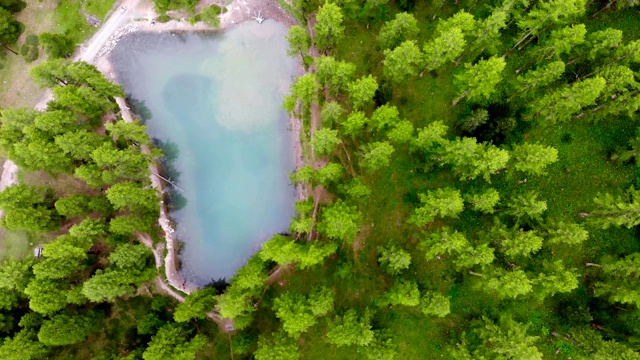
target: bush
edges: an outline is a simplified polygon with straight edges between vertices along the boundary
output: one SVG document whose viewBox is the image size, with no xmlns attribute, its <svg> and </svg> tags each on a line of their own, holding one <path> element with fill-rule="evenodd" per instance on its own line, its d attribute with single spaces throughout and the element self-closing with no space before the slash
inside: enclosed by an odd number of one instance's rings
<svg viewBox="0 0 640 360">
<path fill-rule="evenodd" d="M 31 46 L 29 46 L 27 51 L 26 54 L 22 54 L 26 62 L 30 63 L 38 59 L 39 55 L 39 51 L 37 47 Z M 23 45 L 23 49 L 25 46 L 27 45 Z"/>
<path fill-rule="evenodd" d="M 39 44 L 39 40 L 38 36 L 34 34 L 31 34 L 26 37 L 25 44 L 32 46 L 38 46 Z"/>
<path fill-rule="evenodd" d="M 155 20 L 160 23 L 164 23 L 168 22 L 172 20 L 172 17 L 169 16 L 165 14 L 161 14 L 163 15 L 159 15 Z"/>
<path fill-rule="evenodd" d="M 51 58 L 63 58 L 68 56 L 74 51 L 75 45 L 72 40 L 64 35 L 47 33 L 42 33 L 39 37 L 40 43 L 41 41 L 46 51 Z"/>
<path fill-rule="evenodd" d="M 222 14 L 223 9 L 215 4 L 208 7 L 203 8 L 201 14 L 201 19 L 209 26 L 215 28 L 219 27 L 220 21 L 218 15 Z"/>
</svg>

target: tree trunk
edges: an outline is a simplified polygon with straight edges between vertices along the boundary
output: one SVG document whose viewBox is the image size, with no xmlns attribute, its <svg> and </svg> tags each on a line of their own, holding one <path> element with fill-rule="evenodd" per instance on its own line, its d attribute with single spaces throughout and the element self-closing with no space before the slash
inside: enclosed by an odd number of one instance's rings
<svg viewBox="0 0 640 360">
<path fill-rule="evenodd" d="M 457 106 L 458 103 L 467 96 L 470 91 L 470 89 L 467 89 L 464 93 L 459 96 L 452 104 L 453 107 Z"/>
<path fill-rule="evenodd" d="M 617 0 L 611 0 L 603 7 L 591 16 L 591 18 L 594 18 L 598 16 L 601 12 L 610 8 Z"/>
<path fill-rule="evenodd" d="M 1 44 L 4 48 L 11 52 L 15 55 L 17 56 L 18 54 L 17 52 L 13 50 L 3 43 L 4 44 Z"/>
<path fill-rule="evenodd" d="M 531 36 L 533 30 L 532 29 L 525 33 L 525 34 L 514 46 L 505 52 L 506 53 L 501 56 L 504 58 L 510 54 L 514 50 L 522 43 L 530 37 L 528 36 Z"/>
<path fill-rule="evenodd" d="M 436 12 L 433 16 L 431 20 L 433 21 L 435 20 L 437 16 L 440 12 L 446 0 L 442 0 L 440 5 Z"/>
<path fill-rule="evenodd" d="M 461 56 L 456 60 L 454 64 L 455 64 L 455 67 L 458 67 L 459 66 L 461 61 L 463 60 L 466 55 L 466 52 L 463 52 Z M 484 48 L 479 52 L 481 53 L 484 49 Z"/>
<path fill-rule="evenodd" d="M 586 263 L 585 266 L 589 267 L 593 266 L 594 267 L 602 267 L 601 265 L 593 263 Z"/>
<path fill-rule="evenodd" d="M 472 270 L 469 270 L 469 274 L 476 276 L 482 277 L 484 275 L 482 274 L 473 272 Z"/>
</svg>

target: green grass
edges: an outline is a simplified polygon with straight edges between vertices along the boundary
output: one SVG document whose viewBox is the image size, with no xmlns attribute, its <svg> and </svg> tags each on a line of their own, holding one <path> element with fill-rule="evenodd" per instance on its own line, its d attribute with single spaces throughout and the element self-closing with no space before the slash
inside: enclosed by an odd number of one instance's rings
<svg viewBox="0 0 640 360">
<path fill-rule="evenodd" d="M 13 232 L 0 228 L 0 262 L 10 258 L 20 259 L 21 258 L 32 255 L 32 251 L 36 244 L 34 237 L 23 231 L 19 231 Z"/>
<path fill-rule="evenodd" d="M 81 1 L 77 0 L 61 0 L 58 5 L 54 14 L 55 28 L 55 32 L 65 34 L 75 42 L 78 44 L 86 39 L 95 32 L 95 28 L 89 25 L 80 10 L 82 5 Z"/>
<path fill-rule="evenodd" d="M 107 15 L 112 8 L 116 0 L 87 0 L 83 6 L 84 10 L 89 14 L 94 16 L 101 20 L 105 20 Z"/>
</svg>

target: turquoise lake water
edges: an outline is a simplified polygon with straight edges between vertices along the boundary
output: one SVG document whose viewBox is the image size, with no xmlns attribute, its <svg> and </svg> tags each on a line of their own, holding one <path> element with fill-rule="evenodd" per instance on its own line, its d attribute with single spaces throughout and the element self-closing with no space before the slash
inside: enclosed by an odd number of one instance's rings
<svg viewBox="0 0 640 360">
<path fill-rule="evenodd" d="M 186 206 L 170 213 L 176 222 L 178 238 L 185 244 L 181 254 L 183 276 L 192 284 L 201 285 L 221 277 L 230 278 L 264 242 L 276 233 L 286 231 L 294 211 L 295 191 L 287 176 L 294 166 L 293 140 L 287 116 L 280 106 L 294 75 L 297 64 L 287 56 L 286 27 L 270 19 L 261 24 L 246 22 L 224 32 L 203 35 L 135 33 L 123 38 L 111 55 L 118 79 L 134 103 L 141 102 L 135 108 L 146 120 L 150 135 L 177 149 L 174 165 L 179 175 L 172 177 L 185 192 Z"/>
</svg>

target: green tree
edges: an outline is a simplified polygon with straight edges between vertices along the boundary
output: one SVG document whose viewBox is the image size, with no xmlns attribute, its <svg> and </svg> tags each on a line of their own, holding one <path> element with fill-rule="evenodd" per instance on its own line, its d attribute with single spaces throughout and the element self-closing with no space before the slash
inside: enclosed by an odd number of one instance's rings
<svg viewBox="0 0 640 360">
<path fill-rule="evenodd" d="M 525 32 L 516 43 L 511 50 L 517 48 L 532 36 L 537 35 L 551 25 L 559 25 L 568 23 L 575 18 L 584 15 L 586 2 L 585 0 L 571 0 L 567 1 L 559 0 L 549 0 L 536 3 L 535 7 L 524 16 L 519 19 L 517 23 L 518 27 Z"/>
<path fill-rule="evenodd" d="M 297 243 L 285 236 L 281 235 L 276 235 L 262 245 L 262 250 L 257 254 L 265 261 L 274 261 L 279 265 L 284 266 L 292 263 L 296 263 L 296 267 L 300 269 L 305 269 L 323 262 L 325 258 L 336 251 L 337 245 L 333 243 L 329 243 L 324 245 L 315 243 Z M 308 228 L 304 230 L 307 232 Z"/>
<path fill-rule="evenodd" d="M 330 330 L 327 334 L 327 342 L 339 347 L 353 345 L 365 346 L 369 344 L 373 341 L 374 333 L 371 329 L 370 318 L 368 311 L 361 317 L 358 316 L 355 309 L 350 309 L 345 312 L 343 316 L 336 316 L 329 326 Z"/>
<path fill-rule="evenodd" d="M 420 227 L 424 226 L 434 220 L 436 216 L 445 217 L 457 217 L 459 213 L 461 213 L 464 208 L 464 204 L 459 191 L 451 188 L 440 188 L 433 191 L 427 191 L 427 194 L 419 194 L 419 196 L 422 206 L 414 210 L 414 214 L 410 217 L 409 222 Z"/>
<path fill-rule="evenodd" d="M 311 39 L 305 30 L 301 26 L 295 25 L 289 28 L 288 32 L 287 39 L 289 46 L 287 53 L 290 56 L 295 56 L 299 54 L 303 59 L 305 55 L 309 50 L 311 43 Z"/>
<path fill-rule="evenodd" d="M 280 296 L 274 300 L 273 311 L 274 309 L 276 315 L 282 322 L 282 329 L 292 338 L 297 339 L 301 333 L 305 332 L 309 327 L 313 326 L 316 322 L 315 316 L 310 310 L 305 297 L 297 293 L 289 291 Z"/>
<path fill-rule="evenodd" d="M 524 231 L 524 230 L 516 228 L 512 229 L 508 229 L 502 224 L 499 223 L 491 229 L 490 233 L 493 240 L 500 243 L 500 246 L 505 255 L 509 257 L 520 256 L 528 257 L 542 248 L 543 238 L 537 235 L 535 230 Z"/>
<path fill-rule="evenodd" d="M 316 174 L 316 178 L 319 183 L 325 186 L 327 186 L 332 183 L 338 182 L 344 173 L 344 168 L 342 165 L 335 163 L 331 162 L 326 165 L 318 169 Z"/>
<path fill-rule="evenodd" d="M 454 106 L 458 104 L 462 99 L 466 98 L 471 101 L 476 101 L 483 98 L 488 99 L 491 94 L 495 91 L 495 87 L 502 78 L 501 74 L 506 65 L 504 58 L 494 56 L 486 60 L 479 60 L 475 65 L 465 64 L 465 71 L 455 76 L 456 80 L 461 84 L 459 94 L 452 104 Z"/>
<path fill-rule="evenodd" d="M 313 138 L 310 143 L 313 146 L 314 152 L 317 156 L 329 155 L 334 152 L 336 148 L 341 142 L 340 138 L 338 136 L 338 131 L 327 128 L 323 128 L 314 132 Z"/>
<path fill-rule="evenodd" d="M 86 195 L 76 194 L 63 198 L 59 199 L 55 202 L 55 206 L 56 210 L 59 214 L 64 216 L 68 218 L 74 218 L 86 214 L 89 210 L 87 205 L 88 205 L 89 198 Z"/>
<path fill-rule="evenodd" d="M 458 254 L 458 258 L 454 259 L 454 263 L 459 270 L 463 269 L 467 269 L 477 265 L 483 266 L 491 264 L 495 258 L 493 249 L 486 244 L 482 244 L 475 247 L 468 247 L 464 248 L 462 252 Z"/>
<path fill-rule="evenodd" d="M 393 49 L 405 41 L 414 39 L 418 35 L 419 30 L 417 21 L 413 15 L 405 12 L 397 13 L 394 18 L 383 25 L 377 39 L 381 46 L 386 49 Z"/>
<path fill-rule="evenodd" d="M 366 348 L 366 355 L 368 360 L 392 360 L 396 358 L 398 352 L 396 344 L 386 331 L 374 330 L 374 339 Z"/>
<path fill-rule="evenodd" d="M 569 120 L 576 115 L 586 106 L 594 104 L 596 100 L 604 89 L 606 85 L 605 78 L 599 77 L 590 78 L 577 82 L 570 86 L 566 86 L 543 97 L 533 103 L 531 107 L 536 111 L 535 116 L 540 116 L 543 121 L 549 124 L 554 124 L 557 122 L 564 122 Z"/>
<path fill-rule="evenodd" d="M 8 11 L 0 7 L 0 44 L 4 47 L 8 49 L 7 44 L 14 44 L 18 39 L 21 34 L 24 30 L 24 26 L 20 22 L 16 21 L 12 14 Z M 14 51 L 10 50 L 15 54 L 17 55 Z"/>
<path fill-rule="evenodd" d="M 519 296 L 529 294 L 532 290 L 532 282 L 523 270 L 516 269 L 512 271 L 507 271 L 503 269 L 495 269 L 491 273 L 483 275 L 487 277 L 481 281 L 480 286 L 483 289 L 488 292 L 496 295 L 500 298 L 510 298 L 514 299 Z"/>
<path fill-rule="evenodd" d="M 316 76 L 320 84 L 325 87 L 336 97 L 351 81 L 356 68 L 353 64 L 343 61 L 336 61 L 333 57 L 323 56 L 316 59 L 316 63 L 317 67 Z"/>
<path fill-rule="evenodd" d="M 141 218 L 136 216 L 116 216 L 110 220 L 109 225 L 109 231 L 114 234 L 125 235 L 130 235 L 135 233 L 139 231 L 142 232 L 146 232 L 150 230 L 148 222 Z"/>
<path fill-rule="evenodd" d="M 347 194 L 350 198 L 355 199 L 362 199 L 369 196 L 371 194 L 371 190 L 368 186 L 364 184 L 360 178 L 353 178 L 348 182 L 340 186 L 341 191 Z"/>
<path fill-rule="evenodd" d="M 587 36 L 587 43 L 589 46 L 589 50 L 587 56 L 589 60 L 595 60 L 598 58 L 605 56 L 609 56 L 619 45 L 622 42 L 623 34 L 621 30 L 611 28 L 607 28 L 602 30 L 588 33 Z"/>
<path fill-rule="evenodd" d="M 415 41 L 408 39 L 392 50 L 388 49 L 384 51 L 383 69 L 386 77 L 397 83 L 405 81 L 408 77 L 417 75 L 420 67 L 423 62 L 423 55 L 420 50 Z"/>
<path fill-rule="evenodd" d="M 538 337 L 527 335 L 527 325 L 523 325 L 515 321 L 510 316 L 502 316 L 497 324 L 487 318 L 483 318 L 485 326 L 477 331 L 479 335 L 485 342 L 490 350 L 499 357 L 510 359 L 519 359 L 542 360 L 542 354 L 535 345 Z"/>
<path fill-rule="evenodd" d="M 460 128 L 467 132 L 473 132 L 475 129 L 484 124 L 489 120 L 489 114 L 487 110 L 481 108 L 475 110 L 467 117 L 463 119 L 460 123 Z"/>
<path fill-rule="evenodd" d="M 300 358 L 299 349 L 295 341 L 283 334 L 275 332 L 270 340 L 261 336 L 258 342 L 258 347 L 253 354 L 256 360 L 297 360 Z"/>
<path fill-rule="evenodd" d="M 526 143 L 515 145 L 511 154 L 513 158 L 515 169 L 533 175 L 545 175 L 545 167 L 557 161 L 558 157 L 558 152 L 555 148 L 538 144 Z"/>
<path fill-rule="evenodd" d="M 83 129 L 81 130 L 73 131 L 62 134 L 55 137 L 55 143 L 64 153 L 66 155 L 74 160 L 88 161 L 92 159 L 92 153 L 103 144 L 104 138 L 95 132 Z"/>
<path fill-rule="evenodd" d="M 190 337 L 189 332 L 184 330 L 180 325 L 174 324 L 167 324 L 158 330 L 158 331 L 152 338 L 142 356 L 143 360 L 162 360 L 166 359 L 189 360 L 196 358 L 196 353 L 204 348 L 207 342 L 206 338 L 200 334 Z"/>
<path fill-rule="evenodd" d="M 619 226 L 623 226 L 630 228 L 640 224 L 640 191 L 630 188 L 627 192 L 626 196 L 622 197 L 615 197 L 607 193 L 603 195 L 599 195 L 593 200 L 597 207 L 590 214 L 584 213 L 580 214 L 584 217 L 591 217 L 593 222 L 606 229 L 612 225 Z"/>
<path fill-rule="evenodd" d="M 493 214 L 495 211 L 495 206 L 499 203 L 500 197 L 498 191 L 493 188 L 488 188 L 487 190 L 481 193 L 466 196 L 465 199 L 472 205 L 475 210 L 488 214 Z"/>
<path fill-rule="evenodd" d="M 184 302 L 177 305 L 174 314 L 174 320 L 177 322 L 184 322 L 189 321 L 192 319 L 203 319 L 207 317 L 207 313 L 213 310 L 216 300 L 215 296 L 217 292 L 215 288 L 211 287 L 206 287 L 192 292 L 186 297 Z"/>
<path fill-rule="evenodd" d="M 117 246 L 115 251 L 109 257 L 110 265 L 104 270 L 97 270 L 95 274 L 83 284 L 82 293 L 88 299 L 93 302 L 114 301 L 116 297 L 124 295 L 128 293 L 132 293 L 136 290 L 132 285 L 136 287 L 145 282 L 151 280 L 156 273 L 153 265 L 151 252 L 145 245 L 140 245 L 123 244 Z"/>
<path fill-rule="evenodd" d="M 547 231 L 547 242 L 551 244 L 556 244 L 579 245 L 589 238 L 589 233 L 580 224 L 570 223 L 558 222 L 551 225 Z"/>
<path fill-rule="evenodd" d="M 424 293 L 421 300 L 421 309 L 422 313 L 428 316 L 431 315 L 439 317 L 444 317 L 450 313 L 450 301 L 449 297 L 443 295 L 437 292 L 433 291 L 429 291 Z"/>
<path fill-rule="evenodd" d="M 333 101 L 328 101 L 323 104 L 321 112 L 321 117 L 323 126 L 327 127 L 331 127 L 335 124 L 341 123 L 344 121 L 342 120 L 344 113 L 344 109 L 340 103 Z"/>
<path fill-rule="evenodd" d="M 500 30 L 506 27 L 509 16 L 508 12 L 503 8 L 498 8 L 491 13 L 487 18 L 476 21 L 476 28 L 472 35 L 473 39 L 470 44 L 471 49 L 473 53 L 480 53 L 486 50 L 490 53 L 493 54 L 498 46 L 500 35 Z"/>
<path fill-rule="evenodd" d="M 379 301 L 380 305 L 393 305 L 416 306 L 420 304 L 420 292 L 418 288 L 418 284 L 416 282 L 401 280 L 395 282 L 393 286 L 385 293 Z"/>
<path fill-rule="evenodd" d="M 633 304 L 640 307 L 640 291 L 637 286 L 638 278 L 640 278 L 640 253 L 634 253 L 618 260 L 608 262 L 602 265 L 602 270 L 605 276 L 603 280 L 596 283 L 596 288 L 595 292 L 596 296 L 606 296 L 612 302 L 616 302 L 626 304 Z"/>
<path fill-rule="evenodd" d="M 24 229 L 39 232 L 54 229 L 58 224 L 56 213 L 52 209 L 51 202 L 48 198 L 48 190 L 20 184 L 6 187 L 0 194 L 0 207 L 4 210 L 5 214 L 0 222 L 5 229 L 11 230 Z"/>
<path fill-rule="evenodd" d="M 519 95 L 528 96 L 537 94 L 536 90 L 549 86 L 559 79 L 565 71 L 565 63 L 561 61 L 553 61 L 537 68 L 534 70 L 527 71 L 524 75 L 516 77 L 517 92 L 512 95 L 508 100 L 509 101 Z"/>
<path fill-rule="evenodd" d="M 63 236 L 44 246 L 43 253 L 45 260 L 34 265 L 33 271 L 37 278 L 42 279 L 63 279 L 71 277 L 71 275 L 84 269 L 87 258 L 85 250 L 68 242 L 69 237 Z"/>
<path fill-rule="evenodd" d="M 145 188 L 140 184 L 129 182 L 115 184 L 107 190 L 107 197 L 108 199 L 116 210 L 128 209 L 135 212 L 141 212 L 156 213 L 158 210 L 158 198 L 156 194 L 156 190 L 152 188 Z"/>
<path fill-rule="evenodd" d="M 101 178 L 104 183 L 112 184 L 120 180 L 127 180 L 140 181 L 148 178 L 149 174 L 148 166 L 149 164 L 149 156 L 142 153 L 140 149 L 135 147 L 128 147 L 124 149 L 118 149 L 109 143 L 104 143 L 93 151 L 92 150 L 91 157 L 95 163 L 97 170 L 101 170 Z"/>
<path fill-rule="evenodd" d="M 450 164 L 461 180 L 472 180 L 481 175 L 486 181 L 490 182 L 490 176 L 496 173 L 507 165 L 510 155 L 508 151 L 498 148 L 491 144 L 484 143 L 478 144 L 474 138 L 465 137 L 444 143 L 441 159 L 442 162 Z"/>
<path fill-rule="evenodd" d="M 72 54 L 75 48 L 75 44 L 72 39 L 62 34 L 57 34 L 44 32 L 39 35 L 39 39 L 40 43 L 44 46 L 45 50 L 50 58 L 65 58 Z"/>
<path fill-rule="evenodd" d="M 318 86 L 315 75 L 307 73 L 297 78 L 290 88 L 290 94 L 285 99 L 285 107 L 288 112 L 293 112 L 298 100 L 301 103 L 304 111 L 308 111 L 312 102 L 317 98 L 317 88 Z"/>
<path fill-rule="evenodd" d="M 362 158 L 359 165 L 368 172 L 373 172 L 389 166 L 391 162 L 391 156 L 395 150 L 391 144 L 386 141 L 376 142 L 363 145 Z"/>
<path fill-rule="evenodd" d="M 50 346 L 58 346 L 74 344 L 83 341 L 87 338 L 89 330 L 91 326 L 91 319 L 85 316 L 72 316 L 61 314 L 54 316 L 50 319 L 44 321 L 37 335 L 40 342 Z"/>
<path fill-rule="evenodd" d="M 343 135 L 350 136 L 353 138 L 363 129 L 368 120 L 363 111 L 352 111 L 347 118 L 340 123 L 341 127 L 340 131 Z"/>
<path fill-rule="evenodd" d="M 323 286 L 321 287 L 315 287 L 308 297 L 308 302 L 311 312 L 316 316 L 323 316 L 334 310 L 334 306 L 335 294 L 328 288 Z"/>
<path fill-rule="evenodd" d="M 397 247 L 396 245 L 391 244 L 385 247 L 378 247 L 378 253 L 379 255 L 378 260 L 381 265 L 385 270 L 388 273 L 392 275 L 398 275 L 404 270 L 408 269 L 411 263 L 411 254 L 403 249 Z"/>
<path fill-rule="evenodd" d="M 149 145 L 150 141 L 150 136 L 146 133 L 147 127 L 143 125 L 137 119 L 133 122 L 126 122 L 121 119 L 112 123 L 110 122 L 105 124 L 105 127 L 111 137 L 116 141 L 120 140 L 128 144 L 132 144 L 136 146 L 142 146 Z"/>
<path fill-rule="evenodd" d="M 464 234 L 457 231 L 451 231 L 448 227 L 444 227 L 436 231 L 431 232 L 422 242 L 421 240 L 419 247 L 425 251 L 425 257 L 427 260 L 431 260 L 445 254 L 454 255 L 462 252 L 470 246 Z"/>
<path fill-rule="evenodd" d="M 72 113 L 62 110 L 50 110 L 39 114 L 35 119 L 34 122 L 35 127 L 48 134 L 55 135 L 62 134 L 79 125 L 78 120 Z"/>
<path fill-rule="evenodd" d="M 356 236 L 359 231 L 360 223 L 362 216 L 355 206 L 350 206 L 346 203 L 340 200 L 330 206 L 323 208 L 322 221 L 318 229 L 330 238 L 345 241 L 348 243 L 354 242 Z"/>
<path fill-rule="evenodd" d="M 544 200 L 537 200 L 537 192 L 528 192 L 524 194 L 519 195 L 512 199 L 507 205 L 507 213 L 519 219 L 527 217 L 534 219 L 539 219 L 542 214 L 547 210 L 547 202 Z"/>
<path fill-rule="evenodd" d="M 417 137 L 413 140 L 412 145 L 417 148 L 425 152 L 429 152 L 435 147 L 439 145 L 445 145 L 449 142 L 444 138 L 448 130 L 448 126 L 444 125 L 442 121 L 435 121 L 427 126 L 418 130 L 417 133 Z"/>
<path fill-rule="evenodd" d="M 532 281 L 535 288 L 538 288 L 533 292 L 540 298 L 542 298 L 555 295 L 557 293 L 566 293 L 570 292 L 578 287 L 578 274 L 575 269 L 566 269 L 563 264 L 562 260 L 557 260 L 550 263 L 545 262 L 544 267 L 544 271 L 538 274 L 538 277 Z"/>
<path fill-rule="evenodd" d="M 375 109 L 371 116 L 370 122 L 371 128 L 380 131 L 393 126 L 397 124 L 400 120 L 399 113 L 396 107 L 386 104 Z"/>
<path fill-rule="evenodd" d="M 414 129 L 413 124 L 407 120 L 403 120 L 396 123 L 392 129 L 386 134 L 390 142 L 397 144 L 407 144 L 413 139 Z"/>
<path fill-rule="evenodd" d="M 318 49 L 323 50 L 327 50 L 335 47 L 336 43 L 344 37 L 344 26 L 342 25 L 343 17 L 341 10 L 338 6 L 332 3 L 324 3 L 319 9 L 316 15 L 317 22 L 314 26 L 314 30 L 315 36 L 314 40 Z"/>
<path fill-rule="evenodd" d="M 55 281 L 48 279 L 40 279 L 36 278 L 28 284 L 24 291 L 24 292 L 29 298 L 29 307 L 34 311 L 46 315 L 50 315 L 64 308 L 67 304 L 68 285 L 63 282 Z"/>
<path fill-rule="evenodd" d="M 35 334 L 31 330 L 23 329 L 11 338 L 5 338 L 5 339 L 0 346 L 0 358 L 8 360 L 32 360 L 44 358 L 48 351 L 45 345 L 35 339 Z"/>
<path fill-rule="evenodd" d="M 372 101 L 375 94 L 378 89 L 378 84 L 375 78 L 370 75 L 368 75 L 349 83 L 348 88 L 349 97 L 355 111 L 356 110 L 363 106 Z"/>
<path fill-rule="evenodd" d="M 242 328 L 243 325 L 248 325 L 247 321 L 250 320 L 250 315 L 255 309 L 252 302 L 254 297 L 260 295 L 260 291 L 264 287 L 264 283 L 268 278 L 263 260 L 259 257 L 252 257 L 246 265 L 240 269 L 230 281 L 230 285 L 225 292 L 217 297 L 218 306 L 219 312 L 222 317 L 236 320 L 236 328 Z"/>
<path fill-rule="evenodd" d="M 454 60 L 462 54 L 466 45 L 465 37 L 461 29 L 456 27 L 453 27 L 442 33 L 439 36 L 428 42 L 424 46 L 424 62 L 425 64 L 424 71 L 432 71 L 439 68 L 445 64 Z"/>
</svg>

